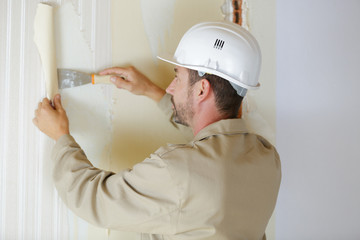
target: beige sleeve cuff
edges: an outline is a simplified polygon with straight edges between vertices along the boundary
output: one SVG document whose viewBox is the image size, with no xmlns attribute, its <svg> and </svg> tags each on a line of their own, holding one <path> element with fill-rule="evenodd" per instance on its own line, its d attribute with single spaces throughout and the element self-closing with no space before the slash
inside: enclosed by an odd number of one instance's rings
<svg viewBox="0 0 360 240">
<path fill-rule="evenodd" d="M 80 148 L 80 147 L 76 142 L 74 138 L 70 135 L 68 134 L 66 134 L 62 136 L 57 140 L 55 145 L 54 146 L 52 153 L 54 153 L 51 155 L 53 155 L 59 152 L 62 148 L 72 145 L 70 146 L 75 146 Z"/>
</svg>

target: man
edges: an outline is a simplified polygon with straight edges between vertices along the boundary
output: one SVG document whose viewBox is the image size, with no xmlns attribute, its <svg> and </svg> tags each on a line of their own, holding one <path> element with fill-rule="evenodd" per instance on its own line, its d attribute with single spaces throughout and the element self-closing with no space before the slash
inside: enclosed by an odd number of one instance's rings
<svg viewBox="0 0 360 240">
<path fill-rule="evenodd" d="M 242 99 L 248 89 L 259 87 L 258 78 L 260 67 L 260 52 L 257 42 L 247 31 L 235 24 L 221 22 L 197 24 L 184 35 L 173 57 L 161 59 L 175 64 L 175 78 L 166 90 L 167 94 L 134 68 L 113 68 L 102 71 L 102 75 L 111 74 L 114 84 L 135 94 L 144 95 L 158 102 L 160 108 L 167 112 L 172 108 L 174 122 L 191 127 L 195 138 L 187 144 L 173 145 L 159 148 L 156 152 L 130 170 L 115 173 L 94 168 L 76 142 L 69 134 L 69 123 L 58 94 L 54 100 L 54 108 L 47 98 L 41 102 L 35 114 L 34 123 L 39 129 L 57 141 L 52 153 L 53 173 L 54 182 L 60 196 L 70 209 L 78 215 L 93 224 L 111 229 L 141 232 L 143 239 L 212 239 L 220 240 L 265 239 L 265 229 L 275 206 L 281 178 L 279 157 L 274 147 L 262 137 L 247 132 L 243 120 L 236 118 Z"/>
</svg>

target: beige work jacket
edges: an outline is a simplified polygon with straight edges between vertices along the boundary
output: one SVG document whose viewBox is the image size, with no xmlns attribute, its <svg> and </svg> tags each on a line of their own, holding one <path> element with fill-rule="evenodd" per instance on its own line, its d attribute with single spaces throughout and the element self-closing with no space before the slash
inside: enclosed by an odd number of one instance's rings
<svg viewBox="0 0 360 240">
<path fill-rule="evenodd" d="M 247 132 L 243 120 L 239 119 L 220 120 L 204 128 L 187 144 L 177 144 L 161 147 L 142 162 L 129 169 L 116 173 L 95 168 L 89 161 L 80 147 L 70 135 L 62 136 L 57 142 L 52 152 L 53 178 L 60 197 L 72 211 L 92 224 L 111 229 L 137 232 L 142 233 L 142 239 L 171 240 L 203 239 L 210 240 L 253 240 L 265 239 L 265 229 L 274 209 L 280 184 L 281 174 L 279 156 L 274 147 L 262 137 Z M 169 104 L 165 104 L 169 96 L 165 96 L 159 105 L 167 111 Z"/>
</svg>

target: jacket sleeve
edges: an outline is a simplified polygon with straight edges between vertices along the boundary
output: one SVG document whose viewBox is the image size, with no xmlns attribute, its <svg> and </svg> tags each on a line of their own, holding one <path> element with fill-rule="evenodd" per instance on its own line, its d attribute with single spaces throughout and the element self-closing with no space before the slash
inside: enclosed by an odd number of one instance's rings
<svg viewBox="0 0 360 240">
<path fill-rule="evenodd" d="M 158 106 L 164 114 L 174 127 L 181 131 L 185 138 L 190 141 L 191 140 L 194 138 L 191 128 L 185 126 L 180 124 L 177 124 L 173 119 L 173 113 L 171 99 L 171 95 L 166 93 L 163 97 L 158 104 Z"/>
<path fill-rule="evenodd" d="M 70 135 L 64 135 L 57 142 L 52 152 L 53 176 L 54 182 L 59 195 L 68 207 L 76 214 L 87 221 L 93 224 L 101 227 L 119 230 L 158 234 L 174 234 L 176 230 L 176 224 L 178 217 L 180 204 L 177 189 L 169 172 L 167 166 L 161 158 L 155 154 L 130 169 L 115 173 L 98 169 L 92 165 L 81 148 Z"/>
</svg>

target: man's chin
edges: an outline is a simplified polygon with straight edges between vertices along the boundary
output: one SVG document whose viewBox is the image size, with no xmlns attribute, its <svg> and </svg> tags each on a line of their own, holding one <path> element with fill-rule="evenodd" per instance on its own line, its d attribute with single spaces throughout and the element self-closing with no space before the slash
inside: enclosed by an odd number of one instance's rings
<svg viewBox="0 0 360 240">
<path fill-rule="evenodd" d="M 173 117 L 173 121 L 178 124 L 185 125 L 183 126 L 189 127 L 189 125 L 184 121 L 183 121 L 180 119 L 175 115 Z"/>
</svg>

